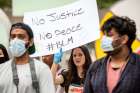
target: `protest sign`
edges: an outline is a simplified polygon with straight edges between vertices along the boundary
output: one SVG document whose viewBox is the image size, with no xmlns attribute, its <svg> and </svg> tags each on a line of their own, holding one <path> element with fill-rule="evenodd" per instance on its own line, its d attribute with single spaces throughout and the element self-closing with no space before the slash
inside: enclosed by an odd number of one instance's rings
<svg viewBox="0 0 140 93">
<path fill-rule="evenodd" d="M 25 13 L 24 16 L 24 23 L 28 24 L 33 30 L 34 36 L 34 40 L 36 49 L 36 53 L 34 55 L 38 56 L 55 53 L 58 49 L 62 47 L 64 52 L 65 51 L 93 41 L 100 37 L 99 30 L 99 20 L 97 8 L 96 0 L 79 0 L 71 4 L 56 8 L 45 10 L 33 12 Z"/>
</svg>

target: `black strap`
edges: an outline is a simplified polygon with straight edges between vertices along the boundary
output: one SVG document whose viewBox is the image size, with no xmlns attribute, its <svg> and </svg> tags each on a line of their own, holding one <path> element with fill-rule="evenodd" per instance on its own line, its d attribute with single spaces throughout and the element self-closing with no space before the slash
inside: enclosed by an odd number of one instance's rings
<svg viewBox="0 0 140 93">
<path fill-rule="evenodd" d="M 34 62 L 34 60 L 30 58 L 29 62 L 30 66 L 31 75 L 32 81 L 32 85 L 33 87 L 36 91 L 36 93 L 40 93 L 39 87 L 39 83 L 37 79 L 35 67 Z M 18 73 L 17 75 L 17 70 L 15 62 L 16 62 L 15 59 L 12 61 L 12 67 L 13 77 L 13 81 L 17 88 L 17 93 L 19 93 L 18 86 L 19 82 Z"/>
</svg>

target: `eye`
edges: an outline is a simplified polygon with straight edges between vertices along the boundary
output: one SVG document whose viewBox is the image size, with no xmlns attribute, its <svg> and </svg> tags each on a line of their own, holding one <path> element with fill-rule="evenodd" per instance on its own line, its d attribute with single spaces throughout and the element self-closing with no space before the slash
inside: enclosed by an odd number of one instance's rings
<svg viewBox="0 0 140 93">
<path fill-rule="evenodd" d="M 79 56 L 81 57 L 82 55 L 80 52 Z"/>
<path fill-rule="evenodd" d="M 15 35 L 11 35 L 10 38 L 10 39 L 14 39 L 16 36 Z"/>
<path fill-rule="evenodd" d="M 73 54 L 73 57 L 76 57 L 76 54 Z"/>
<path fill-rule="evenodd" d="M 18 38 L 22 40 L 26 37 L 22 34 L 19 34 L 18 37 Z"/>
</svg>

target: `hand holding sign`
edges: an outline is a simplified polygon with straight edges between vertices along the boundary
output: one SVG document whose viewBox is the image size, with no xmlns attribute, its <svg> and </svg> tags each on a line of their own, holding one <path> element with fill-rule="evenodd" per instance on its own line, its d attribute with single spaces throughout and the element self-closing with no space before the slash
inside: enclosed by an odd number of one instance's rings
<svg viewBox="0 0 140 93">
<path fill-rule="evenodd" d="M 63 55 L 62 48 L 60 48 L 58 52 L 54 54 L 54 63 L 59 64 L 61 61 L 61 59 Z"/>
</svg>

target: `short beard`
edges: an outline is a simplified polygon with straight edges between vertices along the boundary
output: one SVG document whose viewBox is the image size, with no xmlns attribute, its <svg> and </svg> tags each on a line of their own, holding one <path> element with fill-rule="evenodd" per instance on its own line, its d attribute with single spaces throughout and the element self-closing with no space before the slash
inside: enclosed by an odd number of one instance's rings
<svg viewBox="0 0 140 93">
<path fill-rule="evenodd" d="M 122 51 L 122 47 L 121 47 L 119 48 L 118 48 L 112 51 L 105 52 L 107 55 L 112 56 L 117 55 Z"/>
</svg>

